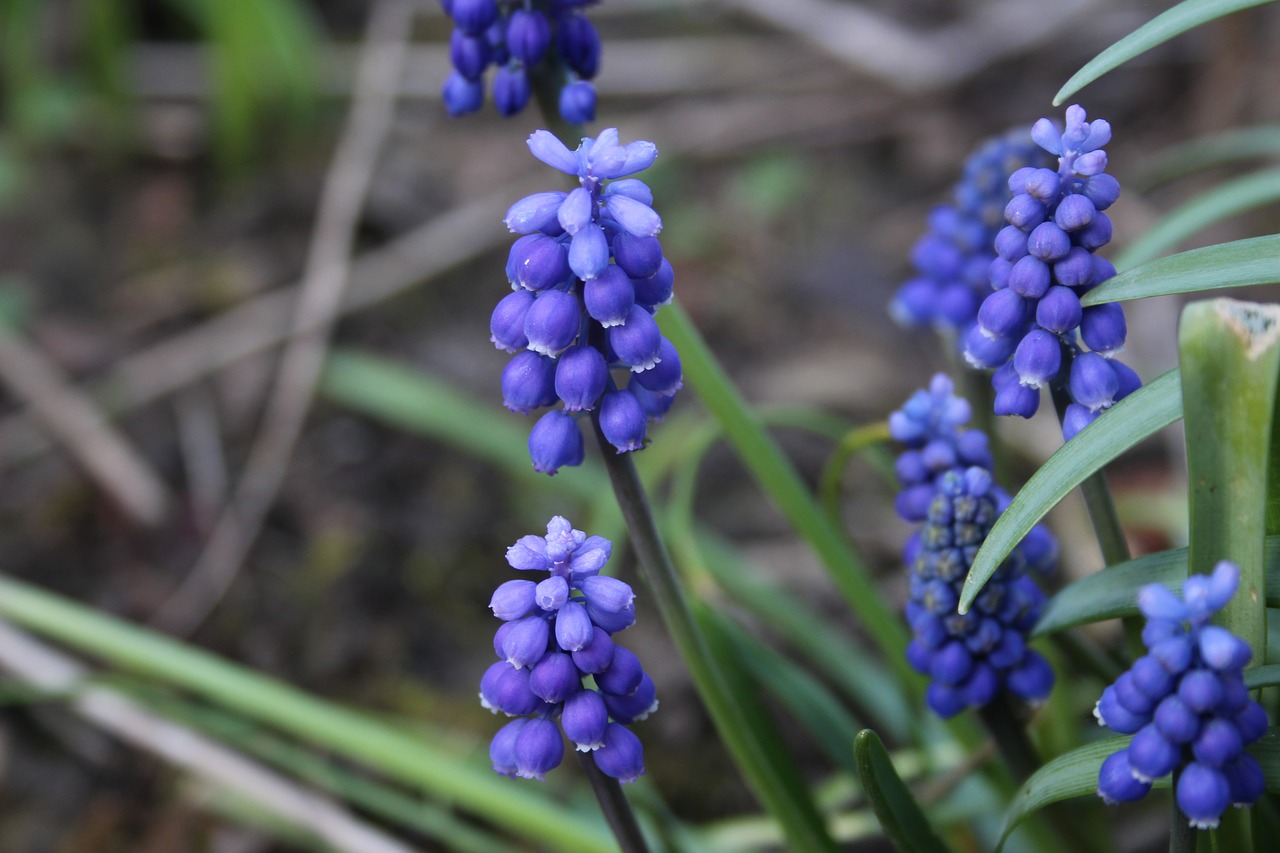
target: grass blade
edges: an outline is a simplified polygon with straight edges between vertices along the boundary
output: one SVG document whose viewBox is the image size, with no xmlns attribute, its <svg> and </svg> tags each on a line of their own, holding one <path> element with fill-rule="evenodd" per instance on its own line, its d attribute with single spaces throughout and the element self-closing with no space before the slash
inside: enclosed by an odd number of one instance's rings
<svg viewBox="0 0 1280 853">
<path fill-rule="evenodd" d="M 1280 235 L 1268 235 L 1201 248 L 1149 261 L 1119 273 L 1091 290 L 1080 301 L 1086 306 L 1174 294 L 1246 286 L 1280 283 Z"/>
<path fill-rule="evenodd" d="M 1164 374 L 1118 403 L 1064 445 L 1031 477 L 993 527 L 971 566 L 961 593 L 960 612 L 966 612 L 986 582 L 1036 522 L 1084 480 L 1131 447 L 1181 417 L 1182 400 L 1179 374 L 1176 369 Z"/>
<path fill-rule="evenodd" d="M 1273 0 L 1186 0 L 1147 23 L 1109 47 L 1079 70 L 1068 80 L 1054 97 L 1053 105 L 1060 105 L 1084 86 L 1132 59 L 1174 37 L 1212 20 L 1240 10 L 1264 4 Z"/>
<path fill-rule="evenodd" d="M 1118 269 L 1124 271 L 1145 263 L 1165 253 L 1209 226 L 1235 215 L 1276 202 L 1280 200 L 1280 169 L 1270 169 L 1252 173 L 1224 183 L 1193 198 L 1168 214 L 1140 238 L 1132 243 L 1114 260 Z"/>
<path fill-rule="evenodd" d="M 854 741 L 853 749 L 859 778 L 870 803 L 887 836 L 902 853 L 947 853 L 948 848 L 935 833 L 919 805 L 897 773 L 879 737 L 868 729 L 860 732 Z"/>
</svg>

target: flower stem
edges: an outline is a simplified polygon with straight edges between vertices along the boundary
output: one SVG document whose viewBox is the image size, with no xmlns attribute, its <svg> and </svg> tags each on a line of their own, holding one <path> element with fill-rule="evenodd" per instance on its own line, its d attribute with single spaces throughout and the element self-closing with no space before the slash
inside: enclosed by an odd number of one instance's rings
<svg viewBox="0 0 1280 853">
<path fill-rule="evenodd" d="M 1130 559 L 1130 553 L 1107 480 L 1104 472 L 1100 470 L 1085 480 L 1080 486 L 1105 565 L 1110 566 Z M 1070 401 L 1063 389 L 1054 387 L 1051 392 L 1060 422 L 1064 416 Z"/>
<path fill-rule="evenodd" d="M 1039 767 L 1041 762 L 1027 734 L 1023 722 L 1018 718 L 1009 695 L 1002 694 L 979 710 L 979 716 L 990 734 L 1006 765 L 1019 783 L 1030 777 Z"/>
<path fill-rule="evenodd" d="M 804 795 L 804 786 L 794 766 L 776 759 L 778 745 L 767 742 L 771 736 L 748 714 L 746 697 L 736 696 L 725 673 L 720 669 L 684 595 L 677 572 L 659 534 L 649 501 L 630 453 L 618 453 L 602 433 L 597 409 L 590 420 L 640 567 L 664 621 L 722 738 L 760 799 L 780 823 L 793 849 L 833 852 L 836 848 L 812 799 Z"/>
<path fill-rule="evenodd" d="M 588 753 L 580 752 L 578 758 L 586 773 L 605 818 L 619 844 L 622 853 L 648 853 L 649 849 L 639 825 L 619 782 L 603 773 Z"/>
</svg>

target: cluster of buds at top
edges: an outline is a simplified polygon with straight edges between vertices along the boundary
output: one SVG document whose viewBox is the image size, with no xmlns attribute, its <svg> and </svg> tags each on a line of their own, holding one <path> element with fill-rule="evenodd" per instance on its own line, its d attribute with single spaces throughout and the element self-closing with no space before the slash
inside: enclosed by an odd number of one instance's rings
<svg viewBox="0 0 1280 853">
<path fill-rule="evenodd" d="M 1098 793 L 1109 804 L 1143 798 L 1156 779 L 1174 773 L 1176 803 L 1194 828 L 1215 828 L 1228 805 L 1251 806 L 1265 789 L 1261 767 L 1243 748 L 1263 735 L 1268 723 L 1265 711 L 1249 694 L 1241 673 L 1253 655 L 1248 644 L 1224 628 L 1208 622 L 1235 594 L 1239 580 L 1239 568 L 1224 560 L 1208 575 L 1192 575 L 1183 583 L 1181 599 L 1159 583 L 1141 588 L 1137 602 L 1147 621 L 1142 637 L 1148 652 L 1104 691 L 1094 710 L 1098 722 L 1121 734 L 1134 734 L 1130 745 L 1106 758 L 1099 772 Z"/>
<path fill-rule="evenodd" d="M 910 596 L 905 615 L 914 635 L 906 653 L 911 666 L 931 679 L 925 701 L 943 718 L 992 702 L 1003 689 L 1029 702 L 1039 702 L 1049 693 L 1055 676 L 1044 658 L 1026 646 L 1026 637 L 1038 618 L 1044 595 L 1026 573 L 1051 571 L 1056 561 L 1057 542 L 1045 527 L 1037 525 L 994 574 L 968 614 L 956 612 L 962 586 L 974 558 L 996 519 L 1008 504 L 1009 496 L 993 484 L 987 438 L 980 430 L 963 428 L 971 414 L 969 404 L 953 394 L 951 380 L 939 373 L 927 389 L 918 391 L 888 420 L 893 437 L 907 446 L 896 466 L 902 486 L 896 509 L 905 520 L 925 522 L 907 541 L 903 559 L 909 570 Z"/>
<path fill-rule="evenodd" d="M 996 234 L 1004 224 L 1004 209 L 1010 198 L 1007 177 L 1021 167 L 1049 165 L 1049 155 L 1031 141 L 1025 128 L 984 142 L 966 163 L 961 180 L 954 188 L 952 203 L 938 206 L 928 216 L 928 230 L 914 245 L 911 258 L 917 274 L 900 286 L 890 306 L 890 314 L 902 325 L 914 327 L 934 327 L 955 335 L 960 342 L 976 321 L 978 309 L 985 295 L 990 292 L 989 267 L 996 255 L 992 247 Z"/>
<path fill-rule="evenodd" d="M 491 318 L 491 340 L 500 349 L 515 353 L 501 377 L 504 404 L 522 414 L 560 402 L 561 407 L 545 413 L 530 431 L 529 448 L 535 469 L 553 475 L 560 466 L 581 464 L 584 441 L 575 417 L 596 409 L 602 434 L 621 453 L 644 447 L 649 419 L 662 419 L 682 385 L 682 369 L 676 349 L 660 332 L 652 314 L 671 300 L 675 276 L 657 238 L 663 224 L 652 208 L 652 193 L 642 181 L 628 177 L 649 167 L 657 155 L 656 146 L 643 140 L 620 146 L 616 129 L 610 128 L 571 151 L 547 130 L 536 131 L 528 141 L 536 158 L 580 181 L 572 192 L 539 192 L 513 204 L 504 222 L 520 236 L 511 247 L 506 271 L 513 291 L 499 302 Z"/>
<path fill-rule="evenodd" d="M 598 574 L 611 555 L 611 542 L 573 529 L 566 519 L 556 516 L 548 523 L 546 536 L 524 536 L 507 551 L 507 562 L 516 570 L 548 574 L 542 581 L 512 580 L 497 587 L 489 606 L 503 623 L 494 636 L 494 649 L 500 660 L 489 667 L 481 681 L 480 699 L 485 708 L 514 718 L 495 734 L 489 750 L 493 769 L 500 774 L 540 780 L 562 762 L 564 750 L 561 732 L 581 751 L 590 752 L 600 771 L 623 782 L 633 781 L 644 773 L 642 745 L 627 726 L 648 716 L 657 708 L 655 685 L 634 654 L 614 642 L 611 636 L 635 623 L 634 596 L 629 584 Z"/>
<path fill-rule="evenodd" d="M 581 9 L 596 0 L 441 0 L 441 4 L 456 26 L 450 40 L 450 54 L 454 70 L 443 85 L 444 105 L 451 116 L 477 111 L 484 102 L 483 74 L 491 64 L 497 67 L 492 84 L 493 100 L 500 114 L 511 117 L 525 108 L 532 94 L 531 72 L 537 69 L 562 80 L 558 107 L 562 118 L 571 125 L 593 121 L 597 96 L 590 80 L 598 71 L 601 49 L 599 34 Z"/>
<path fill-rule="evenodd" d="M 974 366 L 996 369 L 992 381 L 996 390 L 995 413 L 1031 417 L 1038 408 L 1042 385 L 1065 390 L 1072 401 L 1063 414 L 1063 434 L 1068 440 L 1106 409 L 1142 384 L 1136 373 L 1114 357 L 1123 347 L 1127 331 L 1122 308 L 1115 302 L 1082 308 L 1080 296 L 1115 274 L 1114 265 L 1094 253 L 1111 240 L 1112 224 L 1105 211 L 1119 198 L 1119 182 L 1105 171 L 1108 159 L 1102 148 L 1111 138 L 1110 124 L 1102 120 L 1088 121 L 1081 106 L 1067 109 L 1065 131 L 1046 118 L 1038 120 L 1030 134 L 1038 146 L 1059 157 L 1059 169 L 1025 167 L 1012 173 L 1007 184 L 1013 196 L 1004 210 L 1007 224 L 995 237 L 996 256 L 988 272 L 993 290 L 979 307 L 977 324 L 965 337 L 965 356 Z"/>
</svg>

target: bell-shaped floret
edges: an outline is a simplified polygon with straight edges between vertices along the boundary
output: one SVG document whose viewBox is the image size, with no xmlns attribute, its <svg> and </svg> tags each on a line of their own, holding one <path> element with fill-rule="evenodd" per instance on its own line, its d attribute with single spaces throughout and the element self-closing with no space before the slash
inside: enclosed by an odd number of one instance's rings
<svg viewBox="0 0 1280 853">
<path fill-rule="evenodd" d="M 983 334 L 991 338 L 1001 338 L 1020 334 L 1025 327 L 1030 315 L 1029 304 L 1023 296 L 1011 288 L 992 292 L 982 303 L 977 313 L 978 325 Z"/>
<path fill-rule="evenodd" d="M 512 411 L 526 415 L 530 410 L 553 404 L 557 400 L 554 386 L 555 360 L 531 351 L 527 350 L 514 356 L 504 369 L 501 383 L 504 405 Z"/>
<path fill-rule="evenodd" d="M 634 375 L 632 382 L 660 395 L 672 395 L 682 387 L 682 367 L 676 347 L 663 336 L 660 340 L 659 361 L 653 368 Z M 634 386 L 629 389 L 634 392 Z"/>
<path fill-rule="evenodd" d="M 1172 772 L 1179 763 L 1181 752 L 1180 747 L 1166 739 L 1154 724 L 1148 724 L 1138 731 L 1129 745 L 1129 761 L 1135 777 L 1140 781 L 1151 782 Z"/>
<path fill-rule="evenodd" d="M 642 306 L 633 305 L 624 324 L 607 329 L 607 341 L 618 360 L 630 367 L 633 372 L 640 372 L 654 367 L 660 361 L 661 342 L 662 338 L 655 320 Z"/>
<path fill-rule="evenodd" d="M 574 664 L 569 654 L 552 650 L 533 666 L 530 673 L 530 690 L 549 704 L 556 704 L 564 701 L 575 692 L 582 689 L 580 672 Z"/>
<path fill-rule="evenodd" d="M 501 115 L 509 117 L 519 113 L 527 104 L 531 96 L 531 86 L 527 73 L 523 67 L 508 65 L 498 69 L 493 79 L 493 97 L 495 106 Z"/>
<path fill-rule="evenodd" d="M 552 32 L 550 23 L 542 12 L 528 9 L 517 9 L 511 13 L 507 28 L 506 40 L 509 53 L 519 60 L 527 67 L 532 67 L 539 62 L 550 44 Z"/>
<path fill-rule="evenodd" d="M 1231 802 L 1231 790 L 1223 771 L 1198 761 L 1189 763 L 1182 771 L 1175 789 L 1175 799 L 1179 808 L 1188 819 L 1190 826 L 1199 829 L 1212 829 L 1218 826 L 1221 815 Z"/>
<path fill-rule="evenodd" d="M 536 595 L 537 586 L 533 581 L 523 580 L 513 580 L 502 583 L 494 592 L 489 606 L 497 618 L 508 622 L 522 618 L 532 613 L 537 606 Z"/>
<path fill-rule="evenodd" d="M 568 348 L 578 336 L 581 324 L 581 312 L 577 298 L 568 292 L 551 290 L 540 293 L 526 314 L 524 331 L 529 351 L 555 357 Z"/>
<path fill-rule="evenodd" d="M 1038 388 L 1054 379 L 1061 369 L 1061 344 L 1056 335 L 1041 329 L 1033 329 L 1020 341 L 1014 354 L 1013 362 L 1021 384 L 1031 388 Z"/>
<path fill-rule="evenodd" d="M 1053 222 L 1044 222 L 1037 226 L 1029 235 L 1027 247 L 1030 255 L 1046 262 L 1052 262 L 1064 258 L 1069 253 L 1071 246 L 1071 238 L 1063 229 Z"/>
<path fill-rule="evenodd" d="M 631 315 L 636 302 L 635 290 L 632 281 L 618 264 L 610 264 L 598 277 L 585 283 L 583 290 L 584 303 L 588 314 L 605 328 L 609 328 L 625 324 Z"/>
<path fill-rule="evenodd" d="M 1122 749 L 1105 759 L 1100 769 L 1097 792 L 1108 805 L 1139 800 L 1149 792 L 1152 786 L 1150 782 L 1142 782 L 1134 777 L 1129 762 L 1127 749 Z"/>
<path fill-rule="evenodd" d="M 517 352 L 526 348 L 528 341 L 524 333 L 524 322 L 534 298 L 532 292 L 521 289 L 512 292 L 499 301 L 492 314 L 490 323 L 491 335 L 490 339 L 498 349 L 511 353 Z"/>
<path fill-rule="evenodd" d="M 655 236 L 637 236 L 623 230 L 614 237 L 612 246 L 615 262 L 631 279 L 644 279 L 656 274 L 663 261 L 663 254 L 660 242 Z"/>
<path fill-rule="evenodd" d="M 633 451 L 643 448 L 647 429 L 647 416 L 639 401 L 629 389 L 606 393 L 601 399 L 599 420 L 600 427 L 605 437 L 620 453 Z"/>
<path fill-rule="evenodd" d="M 500 661 L 490 666 L 482 678 L 480 695 L 482 705 L 496 713 L 501 712 L 509 716 L 516 716 L 532 713 L 543 705 L 543 701 L 530 690 L 529 669 L 517 669 L 505 661 Z"/>
<path fill-rule="evenodd" d="M 638 737 L 623 725 L 615 722 L 609 724 L 606 730 L 604 747 L 592 753 L 593 758 L 600 771 L 624 784 L 633 782 L 644 774 L 643 755 L 642 745 Z"/>
<path fill-rule="evenodd" d="M 1058 284 L 1050 287 L 1036 305 L 1035 322 L 1043 328 L 1056 334 L 1064 334 L 1078 326 L 1082 315 L 1082 308 L 1079 298 L 1070 288 Z"/>
<path fill-rule="evenodd" d="M 604 390 L 608 379 L 608 370 L 602 354 L 597 349 L 587 346 L 574 346 L 567 349 L 558 359 L 555 376 L 555 390 L 567 411 L 587 411 L 593 409 Z"/>
<path fill-rule="evenodd" d="M 577 234 L 573 235 L 570 243 L 568 257 L 569 265 L 574 274 L 586 282 L 602 274 L 609 266 L 609 245 L 603 230 L 598 224 L 592 222 L 584 226 Z"/>
<path fill-rule="evenodd" d="M 564 749 L 562 737 L 558 726 L 547 718 L 533 718 L 520 730 L 515 739 L 515 756 L 518 776 L 522 778 L 544 780 L 546 773 L 556 768 L 562 762 Z"/>
<path fill-rule="evenodd" d="M 657 271 L 650 278 L 632 278 L 636 303 L 651 309 L 666 304 L 671 300 L 674 286 L 674 271 L 672 266 L 664 257 L 660 263 Z"/>
<path fill-rule="evenodd" d="M 593 638 L 593 625 L 584 603 L 578 600 L 572 600 L 565 603 L 557 612 L 555 623 L 555 635 L 557 646 L 569 652 L 576 652 L 585 647 Z"/>
<path fill-rule="evenodd" d="M 595 27 L 583 14 L 562 14 L 557 18 L 556 39 L 556 49 L 568 66 L 582 78 L 589 79 L 595 76 L 599 66 L 601 51 L 601 43 L 599 35 Z"/>
<path fill-rule="evenodd" d="M 558 611 L 567 603 L 570 591 L 568 582 L 563 576 L 555 575 L 537 583 L 535 589 L 535 602 L 538 608 L 547 612 L 553 612 Z"/>
<path fill-rule="evenodd" d="M 622 646 L 616 646 L 611 662 L 604 670 L 595 674 L 596 685 L 604 692 L 620 696 L 629 696 L 636 692 L 640 685 L 644 674 L 640 661 L 631 651 Z"/>
<path fill-rule="evenodd" d="M 553 410 L 543 415 L 531 430 L 528 446 L 534 469 L 540 473 L 554 475 L 560 467 L 580 465 L 584 458 L 584 443 L 580 429 L 571 415 L 559 410 Z"/>
<path fill-rule="evenodd" d="M 545 291 L 558 287 L 570 279 L 571 275 L 566 249 L 563 243 L 542 233 L 532 233 L 521 237 L 514 242 L 510 251 L 507 266 L 508 277 L 513 285 L 517 285 L 531 291 Z"/>
<path fill-rule="evenodd" d="M 643 673 L 640 683 L 632 694 L 625 696 L 609 693 L 602 694 L 610 716 L 618 722 L 627 725 L 645 719 L 658 708 L 658 701 L 656 697 L 656 687 L 652 679 L 647 673 Z"/>
<path fill-rule="evenodd" d="M 451 9 L 450 13 L 456 27 L 468 35 L 480 35 L 498 19 L 499 9 L 495 0 L 451 0 Z"/>
<path fill-rule="evenodd" d="M 561 726 L 566 736 L 574 743 L 577 750 L 583 752 L 596 750 L 604 745 L 604 736 L 610 714 L 600 693 L 594 690 L 580 690 L 566 699 L 561 716 Z"/>
<path fill-rule="evenodd" d="M 484 93 L 482 81 L 469 79 L 459 72 L 454 71 L 446 79 L 442 89 L 443 102 L 447 112 L 451 116 L 456 117 L 479 110 L 483 103 Z"/>
<path fill-rule="evenodd" d="M 1046 262 L 1029 254 L 1015 262 L 1010 270 L 1008 289 L 1012 290 L 1029 299 L 1037 299 L 1043 296 L 1052 282 L 1051 268 Z"/>
<path fill-rule="evenodd" d="M 471 81 L 478 80 L 490 62 L 491 51 L 485 38 L 465 34 L 461 29 L 454 29 L 450 39 L 450 56 L 452 64 L 459 74 Z"/>
<path fill-rule="evenodd" d="M 574 663 L 582 672 L 590 674 L 600 673 L 609 667 L 618 648 L 613 642 L 609 634 L 603 629 L 599 627 L 593 627 L 591 640 L 582 648 L 571 653 Z"/>
<path fill-rule="evenodd" d="M 1114 401 L 1119 388 L 1119 379 L 1108 360 L 1092 352 L 1077 354 L 1071 364 L 1068 387 L 1071 396 L 1075 402 L 1094 412 L 1110 407 Z"/>
<path fill-rule="evenodd" d="M 562 119 L 569 124 L 588 124 L 595 120 L 597 97 L 596 90 L 592 84 L 584 80 L 578 80 L 566 84 L 561 90 L 558 100 L 558 110 Z"/>
</svg>

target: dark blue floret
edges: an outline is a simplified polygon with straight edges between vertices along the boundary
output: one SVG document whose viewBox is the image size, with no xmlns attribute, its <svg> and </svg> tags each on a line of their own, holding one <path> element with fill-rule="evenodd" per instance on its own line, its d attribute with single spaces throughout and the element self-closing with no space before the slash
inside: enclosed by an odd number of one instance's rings
<svg viewBox="0 0 1280 853">
<path fill-rule="evenodd" d="M 1201 829 L 1215 828 L 1228 804 L 1251 805 L 1263 793 L 1257 763 L 1242 749 L 1262 736 L 1268 726 L 1264 709 L 1250 698 L 1241 673 L 1252 655 L 1248 645 L 1225 629 L 1207 622 L 1234 595 L 1240 574 L 1235 566 L 1223 561 L 1208 576 L 1192 575 L 1184 582 L 1182 600 L 1161 584 L 1144 586 L 1138 594 L 1139 607 L 1148 621 L 1142 637 L 1150 652 L 1103 692 L 1093 712 L 1100 723 L 1122 734 L 1135 733 L 1129 745 L 1106 760 L 1099 777 L 1098 793 L 1109 803 L 1140 799 L 1155 780 L 1177 771 L 1175 800 L 1191 826 Z"/>
<path fill-rule="evenodd" d="M 634 594 L 627 583 L 599 574 L 612 552 L 609 541 L 574 530 L 566 520 L 557 516 L 548 523 L 546 536 L 525 536 L 508 549 L 507 562 L 517 570 L 547 575 L 537 582 L 521 579 L 502 583 L 491 599 L 491 609 L 504 622 L 495 635 L 495 649 L 501 659 L 488 668 L 480 681 L 482 706 L 515 718 L 496 733 L 489 748 L 492 767 L 499 774 L 541 780 L 564 759 L 563 732 L 579 751 L 590 752 L 601 771 L 626 783 L 645 773 L 641 743 L 627 726 L 648 716 L 658 705 L 654 683 L 633 653 L 614 643 L 610 635 L 634 623 Z M 568 418 L 559 411 L 547 415 Z"/>
</svg>

